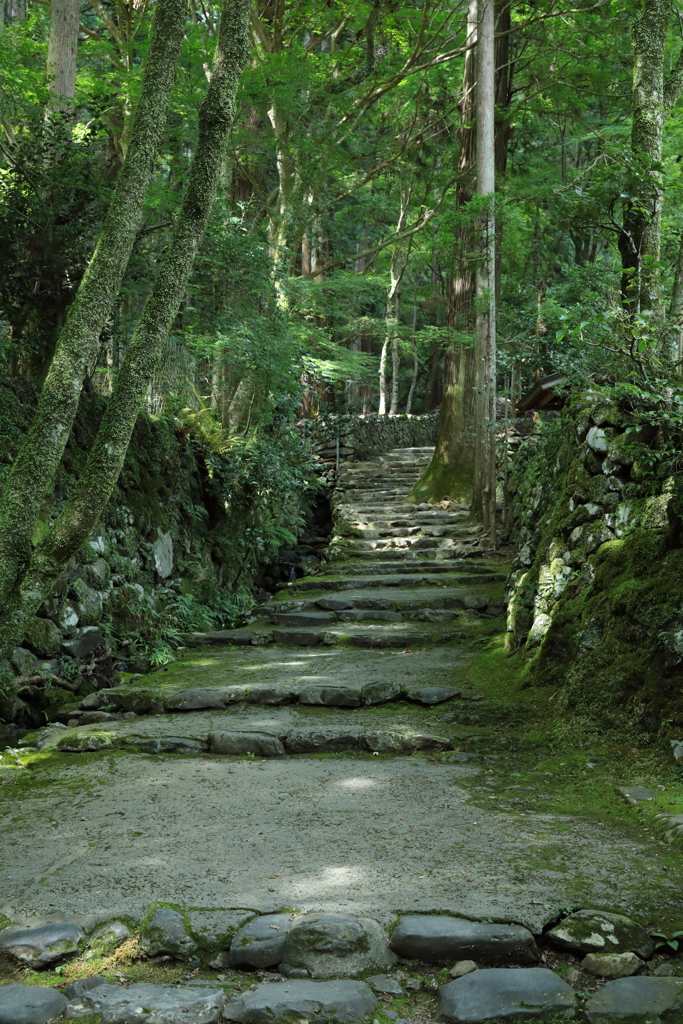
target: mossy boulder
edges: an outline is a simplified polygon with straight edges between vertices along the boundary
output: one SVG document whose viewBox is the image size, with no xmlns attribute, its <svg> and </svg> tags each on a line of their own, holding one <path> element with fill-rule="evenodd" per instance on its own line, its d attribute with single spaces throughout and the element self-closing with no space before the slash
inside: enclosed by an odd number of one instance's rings
<svg viewBox="0 0 683 1024">
<path fill-rule="evenodd" d="M 112 739 L 111 735 L 103 732 L 95 733 L 68 733 L 63 735 L 58 738 L 55 744 L 56 749 L 63 752 L 75 753 L 86 752 L 92 752 L 112 747 Z"/>
<path fill-rule="evenodd" d="M 643 927 L 624 915 L 597 910 L 582 910 L 570 915 L 548 933 L 549 940 L 558 947 L 573 952 L 608 954 L 635 953 L 642 959 L 648 959 L 653 953 L 653 942 Z"/>
<path fill-rule="evenodd" d="M 109 956 L 125 941 L 130 938 L 130 930 L 125 924 L 119 921 L 112 921 L 98 928 L 90 937 L 88 944 L 91 949 L 102 956 Z"/>
<path fill-rule="evenodd" d="M 160 907 L 154 911 L 153 915 L 143 927 L 141 932 L 140 943 L 142 948 L 148 955 L 153 957 L 163 954 L 169 955 L 181 960 L 190 959 L 197 954 L 198 948 L 196 943 L 186 929 L 185 919 L 180 912 L 168 907 Z"/>
<path fill-rule="evenodd" d="M 25 646 L 29 648 L 40 657 L 50 657 L 59 653 L 62 641 L 62 635 L 59 629 L 50 619 L 34 617 L 30 620 L 25 632 L 24 640 Z"/>
<path fill-rule="evenodd" d="M 389 948 L 387 935 L 376 921 L 366 918 L 356 918 L 340 914 L 312 914 L 297 920 L 287 934 L 285 961 L 289 968 L 306 969 L 313 978 L 353 977 L 372 969 L 389 969 L 396 963 L 397 957 Z"/>
</svg>

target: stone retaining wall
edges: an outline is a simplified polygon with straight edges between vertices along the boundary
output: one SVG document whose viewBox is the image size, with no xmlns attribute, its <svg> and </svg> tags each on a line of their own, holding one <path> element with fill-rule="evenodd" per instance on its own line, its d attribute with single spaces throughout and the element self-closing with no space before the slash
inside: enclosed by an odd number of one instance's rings
<svg viewBox="0 0 683 1024">
<path fill-rule="evenodd" d="M 508 650 L 524 652 L 530 682 L 562 688 L 562 700 L 613 725 L 636 724 L 666 738 L 665 718 L 678 735 L 683 722 L 681 687 L 671 685 L 683 673 L 683 555 L 682 539 L 683 481 L 677 454 L 676 414 L 653 397 L 651 404 L 600 388 L 574 400 L 561 419 L 523 442 L 516 456 L 509 493 L 518 553 L 508 585 Z"/>
<path fill-rule="evenodd" d="M 432 446 L 435 442 L 439 413 L 435 412 L 426 415 L 416 416 L 402 414 L 394 416 L 364 415 L 334 415 L 313 420 L 302 420 L 300 426 L 302 433 L 312 440 L 314 449 L 319 458 L 326 460 L 337 459 L 337 441 L 339 445 L 338 453 L 340 460 L 349 459 L 362 461 L 396 448 Z"/>
</svg>

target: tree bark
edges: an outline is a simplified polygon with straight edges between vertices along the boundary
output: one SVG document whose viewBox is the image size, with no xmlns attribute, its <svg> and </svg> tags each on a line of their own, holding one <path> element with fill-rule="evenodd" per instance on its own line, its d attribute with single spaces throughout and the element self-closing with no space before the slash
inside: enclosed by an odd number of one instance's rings
<svg viewBox="0 0 683 1024">
<path fill-rule="evenodd" d="M 47 61 L 48 88 L 51 95 L 50 109 L 54 111 L 63 110 L 69 107 L 63 101 L 72 99 L 75 95 L 77 64 L 77 53 L 79 26 L 79 0 L 51 0 L 50 26 Z"/>
<path fill-rule="evenodd" d="M 461 342 L 449 344 L 444 353 L 443 388 L 441 398 L 439 423 L 434 454 L 426 471 L 408 496 L 408 500 L 419 502 L 437 502 L 448 496 L 463 502 L 471 501 L 474 471 L 474 452 L 475 404 L 474 399 L 475 367 L 473 346 Z M 460 131 L 459 180 L 456 189 L 456 208 L 463 210 L 472 198 L 475 145 L 474 127 L 477 72 L 476 63 L 477 15 L 477 0 L 470 0 L 468 14 L 467 50 L 464 68 L 460 109 Z M 448 299 L 447 326 L 461 334 L 472 332 L 474 317 L 474 301 L 476 288 L 473 255 L 476 245 L 476 236 L 470 224 L 464 222 L 457 232 L 452 274 Z"/>
<path fill-rule="evenodd" d="M 412 326 L 412 340 L 411 338 L 413 353 L 413 372 L 406 404 L 406 415 L 410 415 L 419 372 L 419 363 L 418 348 L 416 340 L 418 281 L 414 282 Z"/>
<path fill-rule="evenodd" d="M 380 398 L 378 411 L 380 415 L 386 415 L 387 382 L 386 377 L 386 363 L 389 346 L 392 346 L 392 393 L 389 414 L 396 415 L 398 399 L 398 374 L 400 362 L 398 331 L 400 306 L 399 289 L 408 261 L 412 240 L 409 240 L 405 250 L 401 241 L 392 246 L 390 265 L 390 280 L 387 292 L 385 320 L 386 330 L 381 355 L 379 373 Z M 400 208 L 396 234 L 399 234 L 405 230 L 412 189 L 401 189 Z"/>
<path fill-rule="evenodd" d="M 175 65 L 183 40 L 186 9 L 185 0 L 159 0 L 155 14 L 151 44 L 143 77 L 143 86 L 128 156 L 120 174 L 97 246 L 60 334 L 55 355 L 45 381 L 35 415 L 0 497 L 0 609 L 7 610 L 31 559 L 31 537 L 46 498 L 51 492 L 57 471 L 74 419 L 83 382 L 96 363 L 101 330 L 109 317 L 142 219 L 144 202 L 164 130 Z"/>
<path fill-rule="evenodd" d="M 631 146 L 634 157 L 641 163 L 644 181 L 636 202 L 626 207 L 619 242 L 622 265 L 622 293 L 626 307 L 635 313 L 647 310 L 661 310 L 660 272 L 644 256 L 658 262 L 660 250 L 662 188 L 661 164 L 665 110 L 664 60 L 668 24 L 673 6 L 671 0 L 645 0 L 632 28 L 634 61 L 632 91 L 632 119 Z"/>
<path fill-rule="evenodd" d="M 392 378 L 391 399 L 389 415 L 394 416 L 398 414 L 400 359 L 400 342 L 397 330 L 400 316 L 400 296 L 398 290 L 394 298 L 394 333 L 392 343 Z"/>
<path fill-rule="evenodd" d="M 668 317 L 670 325 L 669 335 L 670 339 L 670 358 L 676 363 L 678 374 L 683 372 L 683 322 L 683 231 L 680 238 L 676 265 L 674 275 L 671 300 Z"/>
<path fill-rule="evenodd" d="M 163 353 L 164 344 L 185 293 L 186 284 L 205 231 L 220 179 L 223 156 L 235 115 L 237 89 L 249 51 L 249 0 L 226 0 L 221 20 L 211 80 L 199 117 L 199 138 L 188 176 L 188 184 L 170 244 L 162 259 L 158 275 L 128 349 L 86 465 L 63 510 L 46 539 L 36 550 L 22 587 L 21 610 L 25 616 L 32 614 L 47 596 L 71 555 L 80 547 L 97 523 L 110 497 L 123 465 L 137 417 L 144 403 L 146 390 Z"/>
<path fill-rule="evenodd" d="M 495 221 L 493 203 L 495 184 L 495 25 L 494 0 L 480 0 L 477 50 L 478 62 L 476 135 L 477 139 L 477 194 L 487 201 L 482 224 L 481 255 L 477 268 L 476 356 L 477 378 L 477 436 L 472 511 L 491 532 L 492 545 L 495 549 L 495 511 L 496 489 L 495 453 L 496 387 L 496 303 L 495 299 L 496 255 Z"/>
</svg>

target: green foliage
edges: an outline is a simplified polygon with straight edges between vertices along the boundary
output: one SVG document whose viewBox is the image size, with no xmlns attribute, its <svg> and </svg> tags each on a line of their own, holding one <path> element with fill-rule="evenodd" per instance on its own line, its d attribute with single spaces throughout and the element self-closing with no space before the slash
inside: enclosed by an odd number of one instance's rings
<svg viewBox="0 0 683 1024">
<path fill-rule="evenodd" d="M 650 937 L 654 940 L 655 952 L 660 952 L 674 954 L 679 951 L 680 940 L 683 939 L 683 931 L 674 931 L 670 937 L 663 933 L 657 932 L 650 933 Z"/>
</svg>

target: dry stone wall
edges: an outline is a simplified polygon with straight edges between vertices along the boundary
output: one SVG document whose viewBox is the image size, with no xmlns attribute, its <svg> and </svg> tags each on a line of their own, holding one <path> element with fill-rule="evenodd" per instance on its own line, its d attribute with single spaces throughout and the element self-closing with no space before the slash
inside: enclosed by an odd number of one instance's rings
<svg viewBox="0 0 683 1024">
<path fill-rule="evenodd" d="M 658 735 L 683 726 L 683 702 L 679 683 L 683 680 L 683 551 L 681 545 L 682 482 L 677 449 L 677 427 L 664 402 L 650 404 L 598 391 L 574 399 L 560 420 L 523 441 L 516 455 L 510 490 L 517 555 L 508 586 L 508 650 L 522 653 L 531 682 L 562 687 L 563 700 L 606 721 L 635 723 Z"/>
<path fill-rule="evenodd" d="M 438 420 L 438 412 L 419 416 L 403 415 L 390 416 L 345 414 L 310 420 L 301 421 L 302 434 L 311 439 L 315 453 L 322 460 L 335 460 L 338 453 L 340 460 L 352 459 L 360 462 L 395 448 L 426 447 L 435 443 Z"/>
</svg>

